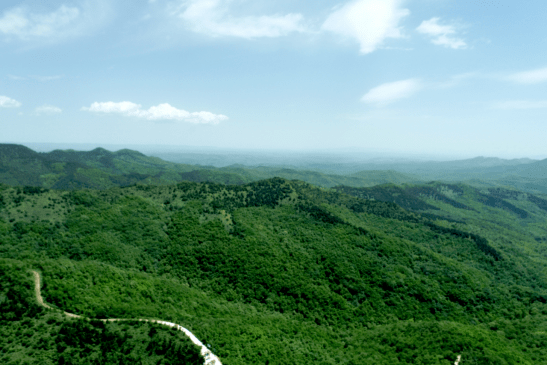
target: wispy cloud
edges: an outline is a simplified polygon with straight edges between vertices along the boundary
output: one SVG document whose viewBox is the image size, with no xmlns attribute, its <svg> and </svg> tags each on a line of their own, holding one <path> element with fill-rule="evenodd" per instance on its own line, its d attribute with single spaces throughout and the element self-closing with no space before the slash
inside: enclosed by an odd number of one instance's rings
<svg viewBox="0 0 548 365">
<path fill-rule="evenodd" d="M 63 78 L 63 75 L 54 75 L 50 76 L 28 76 L 32 79 L 43 82 L 51 81 L 56 80 Z"/>
<path fill-rule="evenodd" d="M 180 5 L 171 9 L 171 14 L 183 20 L 186 26 L 194 32 L 204 34 L 215 37 L 222 36 L 238 37 L 247 39 L 265 37 L 278 37 L 286 35 L 292 32 L 300 32 L 305 30 L 302 24 L 302 14 L 269 15 L 236 17 L 231 15 L 229 11 L 229 0 L 192 0 L 184 2 Z"/>
<path fill-rule="evenodd" d="M 28 80 L 26 79 L 28 78 L 19 76 L 13 75 L 7 75 L 8 78 L 12 80 L 18 80 L 16 81 L 24 80 Z"/>
<path fill-rule="evenodd" d="M 0 31 L 6 35 L 12 35 L 24 40 L 35 37 L 50 37 L 59 33 L 61 29 L 65 28 L 78 19 L 80 15 L 80 10 L 75 7 L 70 7 L 63 5 L 56 10 L 52 12 L 44 14 L 39 14 L 29 13 L 25 8 L 17 8 L 4 12 L 3 16 L 0 20 Z"/>
<path fill-rule="evenodd" d="M 515 110 L 516 109 L 531 109 L 546 108 L 547 104 L 546 100 L 539 100 L 535 101 L 529 100 L 508 100 L 504 101 L 493 102 L 490 106 L 491 109 Z"/>
<path fill-rule="evenodd" d="M 62 113 L 62 109 L 61 108 L 50 105 L 45 104 L 41 106 L 36 108 L 35 111 L 38 114 L 58 114 Z"/>
<path fill-rule="evenodd" d="M 422 80 L 413 78 L 387 83 L 385 83 L 371 89 L 361 98 L 361 101 L 370 104 L 374 104 L 378 106 L 384 106 L 400 99 L 407 98 L 419 91 L 423 88 Z"/>
<path fill-rule="evenodd" d="M 157 105 L 153 106 L 148 109 L 142 109 L 142 105 L 127 101 L 121 102 L 93 102 L 90 107 L 83 107 L 82 110 L 91 112 L 102 113 L 111 113 L 120 114 L 129 117 L 133 117 L 150 120 L 168 120 L 181 121 L 199 124 L 217 124 L 222 121 L 227 120 L 227 116 L 220 114 L 215 114 L 206 111 L 194 112 L 190 112 L 176 108 L 167 103 Z"/>
<path fill-rule="evenodd" d="M 52 42 L 75 37 L 80 36 L 95 28 L 103 22 L 109 12 L 110 6 L 106 0 L 88 0 L 79 2 L 79 5 L 63 5 L 52 11 L 39 13 L 34 11 L 27 6 L 15 7 L 4 11 L 0 16 L 0 35 L 4 36 L 5 40 L 11 40 L 15 39 L 26 42 L 37 41 L 45 41 Z"/>
<path fill-rule="evenodd" d="M 432 85 L 437 88 L 449 88 L 457 86 L 469 80 L 473 80 L 482 77 L 481 73 L 475 72 L 468 72 L 464 73 L 448 76 L 450 77 L 445 81 L 440 81 Z"/>
<path fill-rule="evenodd" d="M 56 80 L 63 78 L 63 75 L 42 76 L 32 75 L 27 76 L 7 75 L 8 78 L 12 80 L 20 81 L 29 80 L 33 80 L 43 82 L 51 81 Z"/>
<path fill-rule="evenodd" d="M 347 3 L 340 8 L 333 11 L 322 25 L 323 30 L 330 31 L 346 37 L 355 39 L 360 45 L 360 52 L 364 54 L 370 53 L 374 51 L 382 45 L 386 38 L 399 38 L 403 37 L 399 24 L 400 20 L 409 14 L 409 10 L 402 8 L 400 0 L 358 0 Z"/>
<path fill-rule="evenodd" d="M 8 108 L 15 107 L 20 107 L 22 104 L 18 101 L 13 99 L 6 96 L 1 96 L 0 94 L 0 107 Z"/>
<path fill-rule="evenodd" d="M 532 84 L 537 83 L 546 82 L 547 78 L 547 68 L 541 68 L 537 69 L 514 73 L 502 78 L 506 80 L 522 84 Z"/>
<path fill-rule="evenodd" d="M 457 32 L 455 26 L 451 25 L 443 25 L 439 23 L 440 19 L 439 17 L 434 17 L 429 20 L 423 21 L 416 29 L 419 33 L 424 34 L 430 37 L 433 44 L 439 45 L 450 48 L 455 49 L 463 49 L 467 47 L 466 42 L 462 39 L 455 36 Z"/>
</svg>

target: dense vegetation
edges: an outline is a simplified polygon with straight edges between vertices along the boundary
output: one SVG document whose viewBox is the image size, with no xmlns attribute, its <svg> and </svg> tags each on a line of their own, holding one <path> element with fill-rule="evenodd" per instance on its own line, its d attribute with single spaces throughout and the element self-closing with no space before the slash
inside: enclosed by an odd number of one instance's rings
<svg viewBox="0 0 548 365">
<path fill-rule="evenodd" d="M 340 185 L 355 187 L 370 187 L 381 184 L 415 184 L 433 180 L 452 182 L 463 182 L 481 189 L 513 187 L 525 192 L 546 195 L 547 168 L 546 160 L 539 161 L 527 160 L 504 160 L 484 158 L 447 162 L 417 162 L 402 164 L 358 164 L 350 168 L 337 168 L 315 164 L 311 164 L 305 169 L 297 169 L 293 166 L 281 167 L 233 165 L 217 168 L 212 166 L 192 165 L 167 162 L 155 157 L 146 156 L 139 152 L 125 149 L 113 153 L 99 147 L 91 151 L 57 150 L 46 153 L 37 153 L 24 146 L 7 144 L 0 144 L 0 183 L 22 186 L 35 186 L 58 189 L 79 189 L 84 188 L 103 189 L 119 186 L 127 186 L 137 183 L 161 185 L 171 184 L 181 181 L 204 182 L 212 182 L 224 184 L 243 184 L 275 177 L 304 181 L 314 185 L 328 188 Z M 365 171 L 353 172 L 357 168 Z M 340 167 L 345 164 L 335 164 Z"/>
<path fill-rule="evenodd" d="M 29 280 L 29 266 L 17 261 L 2 259 L 0 263 L 0 278 L 2 285 L 0 295 L 1 310 L 0 315 L 0 363 L 5 364 L 123 364 L 203 364 L 199 349 L 181 332 L 153 323 L 125 321 L 104 323 L 100 321 L 68 320 L 60 313 L 46 310 L 36 304 Z"/>
<path fill-rule="evenodd" d="M 82 328 L 93 334 L 68 348 L 78 354 L 89 341 L 94 342 L 97 356 L 110 356 L 97 339 L 104 335 L 123 339 L 152 358 L 159 354 L 136 343 L 142 339 L 154 344 L 163 342 L 168 334 L 151 337 L 149 325 L 112 324 L 102 327 L 93 322 L 48 322 L 53 313 L 44 313 L 30 302 L 31 275 L 24 268 L 38 268 L 43 274 L 45 301 L 61 309 L 93 318 L 155 318 L 173 321 L 191 329 L 226 364 L 395 364 L 452 364 L 460 353 L 464 364 L 537 364 L 546 362 L 546 212 L 543 197 L 498 190 L 482 191 L 463 185 L 456 187 L 437 185 L 403 187 L 407 211 L 391 200 L 358 197 L 354 190 L 323 190 L 301 182 L 276 178 L 243 185 L 182 182 L 175 185 L 136 185 L 123 188 L 66 191 L 3 186 L 0 190 L 0 248 L 2 284 L 2 321 L 0 330 L 17 340 L 17 345 L 35 349 L 37 337 L 12 335 L 15 322 L 28 321 L 38 333 L 47 332 L 63 342 L 62 334 Z M 0 354 L 10 359 L 23 351 L 12 346 Z M 508 204 L 491 203 L 482 195 L 502 200 Z M 367 192 L 394 196 L 394 186 L 383 192 Z M 506 238 L 500 226 L 509 231 L 519 228 Z M 132 332 L 135 344 L 124 333 Z M 424 205 L 414 205 L 419 196 Z"/>
<path fill-rule="evenodd" d="M 106 188 L 117 186 L 125 186 L 139 182 L 144 183 L 165 184 L 182 180 L 181 174 L 194 170 L 198 167 L 166 162 L 158 158 L 148 157 L 138 152 L 129 150 L 123 150 L 112 152 L 99 148 L 86 152 L 69 150 L 65 151 L 58 150 L 47 153 L 37 153 L 24 146 L 7 144 L 0 144 L 0 183 L 24 186 L 36 186 L 59 189 Z"/>
<path fill-rule="evenodd" d="M 225 166 L 228 171 L 232 170 L 234 164 L 246 165 L 244 170 L 253 174 L 261 174 L 262 179 L 278 176 L 289 179 L 297 179 L 317 185 L 328 187 L 339 185 L 362 187 L 388 183 L 397 184 L 424 181 L 464 182 L 480 188 L 499 187 L 511 187 L 528 192 L 545 194 L 547 189 L 547 160 L 534 160 L 526 158 L 508 160 L 491 157 L 478 157 L 469 159 L 452 161 L 421 161 L 410 159 L 374 158 L 370 154 L 357 152 L 321 153 L 314 154 L 300 153 L 282 154 L 253 151 L 246 153 L 242 151 L 226 151 L 218 152 L 211 150 L 206 153 L 178 152 L 156 152 L 152 154 L 165 160 L 180 163 L 210 165 L 221 167 Z M 339 180 L 333 185 L 324 185 L 336 180 L 335 176 L 344 177 L 346 181 Z M 365 181 L 373 184 L 355 184 L 354 181 Z M 294 177 L 286 175 L 291 173 Z"/>
<path fill-rule="evenodd" d="M 0 183 L 23 186 L 37 186 L 58 189 L 77 189 L 86 188 L 103 189 L 118 186 L 127 186 L 137 183 L 164 185 L 181 181 L 204 182 L 212 182 L 226 184 L 243 184 L 277 176 L 289 179 L 299 179 L 320 186 L 330 187 L 342 184 L 353 186 L 370 186 L 381 183 L 416 181 L 417 177 L 391 172 L 368 172 L 359 177 L 332 175 L 310 171 L 300 171 L 292 169 L 266 168 L 247 168 L 235 166 L 218 169 L 211 166 L 190 165 L 167 162 L 155 157 L 146 156 L 139 152 L 126 149 L 114 152 L 99 148 L 89 151 L 57 150 L 46 153 L 37 153 L 22 145 L 0 144 Z"/>
<path fill-rule="evenodd" d="M 419 185 L 383 185 L 370 188 L 355 188 L 344 186 L 335 187 L 335 190 L 357 197 L 379 201 L 392 202 L 446 227 L 475 233 L 504 248 L 517 262 L 526 257 L 523 265 L 532 265 L 527 261 L 534 260 L 542 266 L 538 269 L 546 273 L 546 197 L 513 189 L 501 188 L 478 189 L 464 184 L 451 184 L 436 182 Z"/>
</svg>

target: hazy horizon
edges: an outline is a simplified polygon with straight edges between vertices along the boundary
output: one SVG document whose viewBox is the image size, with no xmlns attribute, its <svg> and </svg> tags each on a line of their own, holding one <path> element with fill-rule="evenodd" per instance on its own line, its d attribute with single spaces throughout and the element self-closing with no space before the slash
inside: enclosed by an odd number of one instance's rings
<svg viewBox="0 0 548 365">
<path fill-rule="evenodd" d="M 392 151 L 370 150 L 355 148 L 327 149 L 301 149 L 297 150 L 237 148 L 227 148 L 212 146 L 158 145 L 114 144 L 90 143 L 34 143 L 0 142 L 24 145 L 38 152 L 48 152 L 58 149 L 64 150 L 71 149 L 78 151 L 90 151 L 96 148 L 103 148 L 113 152 L 124 149 L 128 149 L 138 151 L 147 155 L 187 154 L 210 156 L 237 155 L 252 155 L 258 160 L 266 156 L 277 157 L 290 155 L 301 158 L 311 158 L 344 159 L 347 163 L 357 162 L 390 160 L 407 161 L 453 161 L 477 158 L 497 158 L 505 160 L 517 160 L 522 159 L 541 160 L 546 159 L 547 155 L 525 156 L 488 156 L 468 154 L 454 155 L 442 155 L 407 153 L 400 151 Z"/>
</svg>

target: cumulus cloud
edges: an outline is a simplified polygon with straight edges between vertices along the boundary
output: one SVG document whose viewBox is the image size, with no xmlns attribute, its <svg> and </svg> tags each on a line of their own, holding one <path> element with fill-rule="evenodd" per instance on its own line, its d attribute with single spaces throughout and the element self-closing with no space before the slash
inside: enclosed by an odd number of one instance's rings
<svg viewBox="0 0 548 365">
<path fill-rule="evenodd" d="M 173 10 L 172 14 L 183 20 L 190 30 L 211 36 L 228 36 L 244 38 L 275 37 L 283 36 L 293 32 L 305 31 L 301 23 L 303 18 L 301 14 L 271 15 L 234 17 L 229 14 L 228 4 L 230 0 L 191 0 L 185 2 L 180 6 Z"/>
<path fill-rule="evenodd" d="M 424 34 L 430 37 L 433 44 L 439 45 L 450 48 L 455 49 L 463 49 L 467 47 L 467 45 L 464 40 L 455 36 L 456 32 L 457 34 L 455 27 L 451 25 L 441 25 L 439 22 L 440 18 L 434 17 L 429 20 L 424 21 L 415 29 L 420 33 Z"/>
<path fill-rule="evenodd" d="M 518 83 L 525 84 L 532 84 L 537 83 L 546 82 L 547 78 L 547 68 L 538 68 L 540 69 L 531 70 L 512 74 L 505 77 L 506 80 L 511 81 Z"/>
<path fill-rule="evenodd" d="M 402 8 L 400 0 L 358 0 L 347 3 L 340 8 L 333 11 L 322 25 L 323 30 L 330 31 L 346 37 L 355 39 L 360 45 L 360 52 L 365 54 L 370 53 L 377 49 L 383 43 L 386 38 L 400 38 L 403 36 L 399 24 L 400 20 L 409 14 L 409 10 Z"/>
<path fill-rule="evenodd" d="M 30 41 L 45 40 L 52 41 L 79 36 L 85 33 L 99 24 L 104 20 L 109 10 L 108 2 L 104 0 L 84 1 L 78 6 L 62 5 L 53 11 L 40 13 L 32 11 L 29 7 L 23 6 L 12 8 L 4 11 L 0 18 L 0 35 L 4 35 L 6 39 L 18 39 L 24 41 Z"/>
<path fill-rule="evenodd" d="M 41 114 L 57 114 L 62 113 L 62 109 L 59 108 L 54 106 L 45 104 L 35 109 L 36 113 Z"/>
<path fill-rule="evenodd" d="M 82 110 L 91 112 L 104 113 L 112 113 L 119 114 L 130 117 L 135 117 L 150 120 L 170 120 L 181 121 L 199 124 L 217 124 L 222 121 L 227 120 L 227 116 L 204 111 L 196 112 L 190 112 L 176 108 L 167 103 L 160 104 L 156 106 L 153 106 L 148 109 L 142 109 L 142 105 L 126 101 L 121 102 L 93 102 L 90 107 L 83 107 Z"/>
<path fill-rule="evenodd" d="M 501 101 L 493 103 L 491 106 L 492 109 L 515 110 L 518 109 L 531 109 L 546 108 L 547 104 L 545 100 L 534 101 L 528 100 L 508 100 L 506 101 Z"/>
<path fill-rule="evenodd" d="M 371 89 L 361 98 L 361 101 L 370 104 L 375 104 L 378 106 L 383 106 L 400 99 L 406 98 L 411 96 L 423 88 L 422 82 L 418 79 L 413 78 L 387 83 L 385 83 Z"/>
<path fill-rule="evenodd" d="M 0 107 L 8 108 L 13 107 L 20 107 L 22 104 L 18 101 L 10 98 L 6 96 L 1 96 L 0 94 Z"/>
</svg>

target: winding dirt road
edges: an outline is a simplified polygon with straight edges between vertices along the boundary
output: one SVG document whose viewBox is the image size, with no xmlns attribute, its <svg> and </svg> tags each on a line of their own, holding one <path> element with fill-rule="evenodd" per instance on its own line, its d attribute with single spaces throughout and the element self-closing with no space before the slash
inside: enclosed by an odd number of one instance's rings
<svg viewBox="0 0 548 365">
<path fill-rule="evenodd" d="M 116 319 L 113 318 L 109 319 L 98 319 L 104 322 L 129 321 L 127 320 L 136 321 L 141 321 L 157 323 L 163 325 L 170 327 L 174 327 L 183 332 L 190 338 L 193 343 L 201 347 L 201 354 L 204 358 L 204 365 L 222 365 L 220 359 L 215 355 L 187 329 L 177 324 L 165 321 L 138 318 L 134 319 Z M 55 310 L 55 309 L 45 303 L 41 295 L 41 285 L 40 274 L 36 271 L 32 271 L 34 277 L 35 285 L 35 293 L 38 304 L 48 309 Z M 86 318 L 79 315 L 67 312 L 62 312 L 67 316 L 73 318 Z"/>
</svg>

